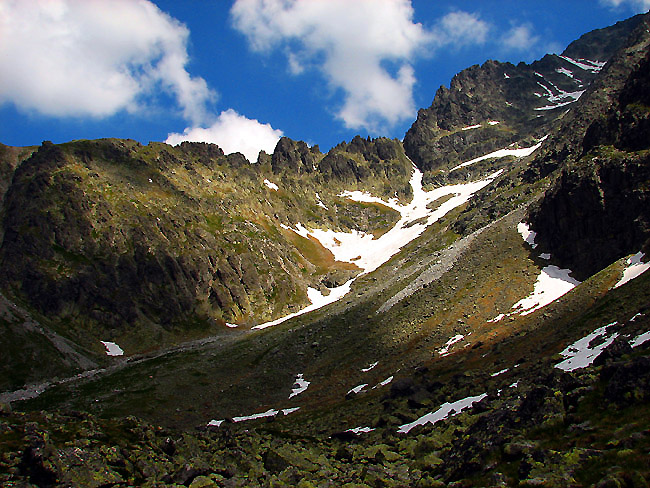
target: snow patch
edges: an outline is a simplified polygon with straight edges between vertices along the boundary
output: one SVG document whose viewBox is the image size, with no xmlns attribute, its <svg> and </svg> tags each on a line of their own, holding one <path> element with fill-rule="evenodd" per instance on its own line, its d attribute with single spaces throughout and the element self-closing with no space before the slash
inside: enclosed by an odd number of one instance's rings
<svg viewBox="0 0 650 488">
<path fill-rule="evenodd" d="M 491 374 L 491 377 L 495 377 L 500 375 L 508 371 L 510 369 L 508 368 L 504 368 L 506 369 L 501 369 L 503 370 Z"/>
<path fill-rule="evenodd" d="M 280 190 L 277 184 L 273 183 L 267 179 L 264 179 L 264 184 L 270 189 L 276 191 Z"/>
<path fill-rule="evenodd" d="M 641 334 L 635 337 L 634 339 L 630 341 L 630 345 L 633 349 L 643 344 L 648 341 L 650 341 L 650 331 Z"/>
<path fill-rule="evenodd" d="M 567 56 L 559 56 L 559 57 L 583 70 L 593 72 L 591 73 L 596 73 L 600 72 L 606 63 L 604 62 L 581 59 L 576 60 L 571 58 Z"/>
<path fill-rule="evenodd" d="M 302 393 L 308 389 L 310 382 L 304 379 L 303 375 L 302 373 L 297 375 L 295 381 L 291 394 L 289 395 L 289 399 Z"/>
<path fill-rule="evenodd" d="M 559 354 L 567 359 L 555 365 L 556 368 L 566 371 L 572 371 L 586 367 L 592 364 L 595 358 L 618 337 L 617 333 L 607 335 L 607 328 L 617 324 L 617 322 L 613 322 L 598 329 L 568 346 Z M 594 344 L 596 339 L 600 339 L 600 343 Z"/>
<path fill-rule="evenodd" d="M 315 195 L 317 199 L 318 202 L 317 205 L 325 209 L 325 210 L 329 210 L 327 206 L 323 203 L 318 193 L 315 193 Z"/>
<path fill-rule="evenodd" d="M 516 313 L 523 315 L 527 315 L 543 307 L 556 300 L 581 283 L 568 275 L 572 272 L 570 269 L 561 269 L 554 265 L 550 265 L 543 268 L 534 286 L 534 290 L 532 294 L 516 303 L 512 307 Z"/>
<path fill-rule="evenodd" d="M 500 313 L 492 319 L 488 320 L 487 322 L 491 323 L 495 323 L 500 321 L 507 316 L 503 313 Z"/>
<path fill-rule="evenodd" d="M 580 98 L 580 96 L 584 93 L 584 89 L 583 91 L 568 93 L 566 94 L 572 96 L 573 99 L 565 102 L 559 103 L 552 105 L 548 105 L 541 107 L 533 109 L 537 111 L 542 111 L 551 110 L 572 104 L 573 103 Z"/>
<path fill-rule="evenodd" d="M 312 304 L 298 311 L 278 319 L 254 326 L 252 329 L 262 329 L 273 326 L 300 315 L 316 310 L 336 301 L 346 295 L 350 290 L 353 279 L 351 279 L 341 286 L 329 289 L 330 291 L 329 295 L 325 296 L 319 290 L 309 287 L 307 291 L 308 297 Z"/>
<path fill-rule="evenodd" d="M 460 168 L 468 166 L 487 159 L 502 158 L 510 156 L 517 157 L 524 157 L 529 155 L 539 148 L 547 136 L 544 136 L 536 145 L 526 148 L 512 149 L 504 148 L 485 155 L 460 164 L 450 169 L 450 172 Z"/>
<path fill-rule="evenodd" d="M 477 125 L 467 126 L 462 128 L 461 130 L 465 131 L 468 130 L 479 128 L 481 127 L 481 124 L 475 124 Z"/>
<path fill-rule="evenodd" d="M 572 79 L 574 79 L 573 73 L 569 70 L 565 68 L 559 68 L 555 70 L 557 73 L 566 75 L 567 76 Z"/>
<path fill-rule="evenodd" d="M 301 408 L 299 407 L 295 407 L 293 408 L 289 408 L 278 410 L 274 409 L 270 409 L 264 412 L 250 415 L 246 416 L 241 416 L 233 417 L 232 420 L 235 423 L 259 419 L 261 418 L 274 417 L 279 414 L 285 415 L 285 416 L 295 412 Z M 208 426 L 214 426 L 218 427 L 226 420 L 211 420 L 208 424 Z"/>
<path fill-rule="evenodd" d="M 449 350 L 451 346 L 464 339 L 464 335 L 459 334 L 451 338 L 446 342 L 444 347 L 437 352 L 441 356 L 445 356 L 449 354 Z"/>
<path fill-rule="evenodd" d="M 375 430 L 374 428 L 366 427 L 356 427 L 358 428 L 347 429 L 346 432 L 350 432 L 353 433 L 357 435 L 361 435 L 363 433 L 367 433 L 371 432 Z"/>
<path fill-rule="evenodd" d="M 546 98 L 551 104 L 543 107 L 535 108 L 536 111 L 550 110 L 571 104 L 578 100 L 584 92 L 586 90 L 571 92 L 567 92 L 561 89 L 548 80 L 544 80 L 554 89 L 552 90 L 544 84 L 538 81 L 538 85 L 543 88 L 546 93 Z M 539 94 L 535 93 L 536 95 L 540 96 Z M 555 94 L 553 90 L 555 90 Z"/>
<path fill-rule="evenodd" d="M 376 367 L 379 363 L 378 361 L 369 365 L 368 367 L 364 368 L 361 369 L 362 372 L 367 372 L 371 370 Z"/>
<path fill-rule="evenodd" d="M 374 389 L 385 386 L 392 382 L 394 378 L 394 376 L 390 376 L 373 387 L 371 388 Z"/>
<path fill-rule="evenodd" d="M 613 288 L 617 288 L 630 281 L 636 278 L 642 274 L 650 268 L 650 261 L 646 263 L 641 262 L 643 257 L 645 253 L 639 252 L 633 256 L 627 259 L 627 266 L 623 273 L 623 277 L 615 284 Z"/>
<path fill-rule="evenodd" d="M 109 356 L 122 356 L 124 353 L 120 346 L 113 342 L 103 341 L 99 341 L 105 346 L 106 350 L 106 354 Z"/>
<path fill-rule="evenodd" d="M 368 385 L 369 384 L 362 384 L 350 389 L 347 393 L 347 395 L 352 394 L 357 394 L 364 390 Z"/>
<path fill-rule="evenodd" d="M 517 226 L 517 229 L 521 236 L 523 240 L 527 243 L 534 249 L 538 246 L 535 242 L 536 232 L 531 230 L 528 224 L 524 222 L 520 222 Z"/>
<path fill-rule="evenodd" d="M 500 124 L 500 121 L 496 121 L 494 120 L 492 121 L 488 121 L 488 124 L 492 126 Z"/>
<path fill-rule="evenodd" d="M 413 422 L 400 426 L 398 432 L 403 433 L 407 433 L 416 426 L 423 425 L 430 423 L 434 424 L 451 416 L 457 415 L 463 410 L 473 406 L 473 404 L 482 400 L 487 396 L 487 392 L 480 395 L 467 397 L 452 403 L 445 403 L 436 411 L 423 416 Z"/>
</svg>

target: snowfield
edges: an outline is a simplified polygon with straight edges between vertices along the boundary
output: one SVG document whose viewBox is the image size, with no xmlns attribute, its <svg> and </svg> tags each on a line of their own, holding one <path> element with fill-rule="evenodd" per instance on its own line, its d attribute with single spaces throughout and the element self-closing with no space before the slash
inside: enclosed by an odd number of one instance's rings
<svg viewBox="0 0 650 488">
<path fill-rule="evenodd" d="M 501 174 L 502 170 L 495 172 L 480 180 L 468 183 L 445 186 L 426 192 L 422 186 L 423 173 L 413 164 L 413 172 L 410 182 L 413 192 L 413 198 L 409 204 L 403 206 L 395 198 L 385 201 L 364 192 L 356 191 L 343 192 L 340 196 L 359 202 L 380 204 L 393 209 L 400 213 L 401 217 L 393 228 L 378 238 L 373 235 L 356 230 L 346 232 L 318 229 L 308 229 L 300 222 L 293 228 L 281 225 L 285 229 L 290 230 L 303 237 L 316 239 L 326 248 L 332 252 L 336 260 L 356 264 L 362 271 L 358 276 L 372 272 L 386 262 L 404 246 L 421 235 L 428 227 L 457 207 L 465 203 L 478 191 L 490 184 Z M 253 329 L 262 329 L 276 325 L 292 318 L 320 308 L 338 300 L 349 292 L 354 278 L 342 285 L 331 289 L 329 294 L 325 295 L 313 288 L 308 288 L 308 295 L 311 305 L 297 312 L 278 319 L 254 326 Z M 433 210 L 428 207 L 434 202 L 450 195 L 452 196 Z"/>
<path fill-rule="evenodd" d="M 109 356 L 122 356 L 124 353 L 120 346 L 113 342 L 103 341 L 101 341 L 104 346 L 105 346 L 106 350 L 106 354 Z"/>
<path fill-rule="evenodd" d="M 469 183 L 444 186 L 425 193 L 422 187 L 422 172 L 413 165 L 414 171 L 410 181 L 413 191 L 412 201 L 406 205 L 399 204 L 396 199 L 386 201 L 362 192 L 344 192 L 340 196 L 361 202 L 381 204 L 400 212 L 401 218 L 392 229 L 378 238 L 370 234 L 355 230 L 351 232 L 342 232 L 320 229 L 308 229 L 298 223 L 293 231 L 306 238 L 313 237 L 334 254 L 336 260 L 355 264 L 362 269 L 362 274 L 370 273 L 386 262 L 404 246 L 422 234 L 426 228 L 457 207 L 465 203 L 478 191 L 488 185 L 501 174 L 500 170 L 481 180 Z M 433 211 L 427 207 L 440 198 L 450 195 L 452 196 Z"/>
</svg>

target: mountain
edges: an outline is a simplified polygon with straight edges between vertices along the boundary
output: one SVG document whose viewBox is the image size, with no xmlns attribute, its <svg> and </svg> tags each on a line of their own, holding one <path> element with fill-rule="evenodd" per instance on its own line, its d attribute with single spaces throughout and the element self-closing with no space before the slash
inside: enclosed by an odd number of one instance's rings
<svg viewBox="0 0 650 488">
<path fill-rule="evenodd" d="M 641 16 L 636 16 L 609 28 L 586 34 L 574 42 L 560 55 L 549 55 L 529 65 L 522 62 L 517 65 L 489 60 L 481 66 L 475 65 L 461 72 L 452 79 L 449 88 L 440 87 L 430 108 L 419 110 L 417 119 L 404 137 L 405 152 L 425 173 L 427 178 L 433 180 L 458 165 L 512 144 L 529 146 L 548 133 L 553 125 L 581 96 L 611 56 L 619 49 L 629 33 L 639 24 Z"/>
<path fill-rule="evenodd" d="M 0 253 L 4 290 L 27 304 L 48 323 L 56 321 L 81 345 L 102 352 L 100 340 L 120 340 L 132 353 L 166 345 L 175 340 L 210 335 L 224 328 L 225 321 L 252 325 L 284 315 L 307 303 L 307 285 L 322 289 L 346 281 L 356 266 L 351 263 L 337 263 L 328 251 L 286 229 L 298 222 L 326 221 L 328 227 L 341 230 L 357 229 L 367 232 L 381 232 L 395 221 L 395 212 L 379 205 L 352 203 L 336 196 L 339 188 L 366 190 L 382 195 L 407 195 L 410 166 L 396 140 L 355 140 L 348 145 L 343 144 L 324 155 L 317 149 L 283 138 L 271 158 L 252 167 L 240 154 L 225 155 L 216 145 L 186 143 L 176 147 L 152 143 L 145 147 L 133 141 L 101 140 L 54 145 L 46 142 L 17 168 L 5 200 L 4 239 Z"/>
<path fill-rule="evenodd" d="M 585 486 L 648 486 L 650 333 L 648 290 L 648 201 L 650 17 L 646 14 L 582 36 L 559 56 L 549 55 L 531 65 L 490 62 L 461 71 L 419 116 L 403 140 L 353 138 L 322 155 L 318 147 L 282 138 L 272 154 L 261 153 L 255 164 L 210 144 L 184 143 L 178 146 L 110 139 L 26 148 L 0 148 L 6 191 L 2 212 L 1 285 L 3 390 L 0 394 L 0 479 L 6 485 L 69 486 Z"/>
</svg>

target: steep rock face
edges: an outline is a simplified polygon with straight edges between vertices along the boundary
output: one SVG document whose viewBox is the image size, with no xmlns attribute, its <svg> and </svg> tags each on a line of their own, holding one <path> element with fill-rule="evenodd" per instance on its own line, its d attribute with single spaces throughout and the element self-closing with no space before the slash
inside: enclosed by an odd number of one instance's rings
<svg viewBox="0 0 650 488">
<path fill-rule="evenodd" d="M 586 94 L 581 107 L 567 119 L 548 145 L 531 163 L 531 170 L 543 174 L 556 170 L 559 175 L 540 203 L 531 211 L 530 222 L 539 235 L 539 242 L 553 253 L 555 257 L 583 278 L 591 275 L 619 258 L 644 248 L 647 253 L 650 234 L 650 207 L 646 190 L 650 181 L 650 115 L 648 94 L 650 90 L 650 37 L 647 31 L 648 17 L 632 36 L 629 44 L 613 58 L 603 75 Z"/>
<path fill-rule="evenodd" d="M 515 65 L 491 61 L 468 68 L 454 77 L 449 88 L 440 87 L 430 108 L 420 110 L 416 121 L 406 134 L 404 140 L 405 151 L 421 170 L 431 172 L 448 169 L 458 164 L 514 143 L 532 145 L 532 140 L 548 133 L 551 124 L 571 106 L 594 79 L 604 63 L 623 43 L 627 35 L 640 21 L 640 15 L 614 26 L 585 36 L 571 44 L 561 56 L 549 55 L 529 65 L 522 63 Z M 594 56 L 587 59 L 574 59 L 570 56 Z"/>
<path fill-rule="evenodd" d="M 157 334 L 178 326 L 198 327 L 207 331 L 227 319 L 255 312 L 265 315 L 276 279 L 286 284 L 285 295 L 298 294 L 301 287 L 298 281 L 279 271 L 284 267 L 295 276 L 299 276 L 298 263 L 284 260 L 281 242 L 261 239 L 266 233 L 259 224 L 250 223 L 247 232 L 237 221 L 224 222 L 227 212 L 220 211 L 218 193 L 228 194 L 229 188 L 203 189 L 207 176 L 218 177 L 218 169 L 228 170 L 229 159 L 211 160 L 213 171 L 166 148 L 154 152 L 155 158 L 139 145 L 112 141 L 100 141 L 63 146 L 45 145 L 20 167 L 7 197 L 5 212 L 5 236 L 1 252 L 4 285 L 16 291 L 45 315 L 73 320 L 82 328 L 95 324 L 103 328 L 122 330 L 130 326 L 162 328 Z M 253 261 L 261 263 L 262 269 L 257 270 Z M 185 167 L 190 161 L 196 166 Z M 267 266 L 276 272 L 269 274 Z"/>
<path fill-rule="evenodd" d="M 286 137 L 283 137 L 278 141 L 271 159 L 272 172 L 276 174 L 286 170 L 298 175 L 306 173 L 314 172 L 316 163 L 323 157 L 317 145 L 311 148 L 303 141 L 294 141 Z"/>
<path fill-rule="evenodd" d="M 30 156 L 32 152 L 36 150 L 36 147 L 30 147 L 20 148 L 8 146 L 0 143 L 0 202 L 2 201 L 11 182 L 15 169 L 22 161 Z"/>
</svg>

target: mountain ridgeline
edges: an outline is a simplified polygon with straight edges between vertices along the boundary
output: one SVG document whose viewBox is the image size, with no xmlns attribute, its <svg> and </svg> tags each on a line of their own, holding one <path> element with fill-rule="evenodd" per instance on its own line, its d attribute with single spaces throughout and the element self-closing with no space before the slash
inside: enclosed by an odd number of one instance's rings
<svg viewBox="0 0 650 488">
<path fill-rule="evenodd" d="M 0 233 L 0 341 L 0 483 L 48 486 L 550 486 L 644 487 L 650 482 L 647 454 L 650 444 L 650 305 L 644 261 L 650 250 L 650 13 L 581 36 L 560 55 L 550 54 L 531 64 L 491 61 L 465 69 L 437 91 L 430 107 L 421 109 L 403 140 L 356 137 L 327 151 L 283 136 L 271 155 L 261 151 L 256 163 L 206 143 L 162 144 L 113 139 L 84 140 L 26 148 L 0 147 L 0 193 L 4 195 Z M 112 357 L 117 345 L 127 358 Z M 315 311 L 298 314 L 313 302 Z"/>
<path fill-rule="evenodd" d="M 409 197 L 411 165 L 405 157 L 398 141 L 354 139 L 350 144 L 341 144 L 325 155 L 315 148 L 283 138 L 272 156 L 261 154 L 259 163 L 253 166 L 239 153 L 226 156 L 216 145 L 185 143 L 175 147 L 154 143 L 144 146 L 129 140 L 78 141 L 60 145 L 45 143 L 17 169 L 5 200 L 4 239 L 0 254 L 4 285 L 46 317 L 70 322 L 79 339 L 97 343 L 97 332 L 130 336 L 142 347 L 165 344 L 167 334 L 208 335 L 227 321 L 252 325 L 282 316 L 308 303 L 307 286 L 321 288 L 345 282 L 356 268 L 352 263 L 337 263 L 328 251 L 284 228 L 300 222 L 343 230 L 356 229 L 366 232 L 384 232 L 396 220 L 394 211 L 378 205 L 355 204 L 337 196 L 343 188 L 366 190 L 378 195 Z"/>
</svg>

